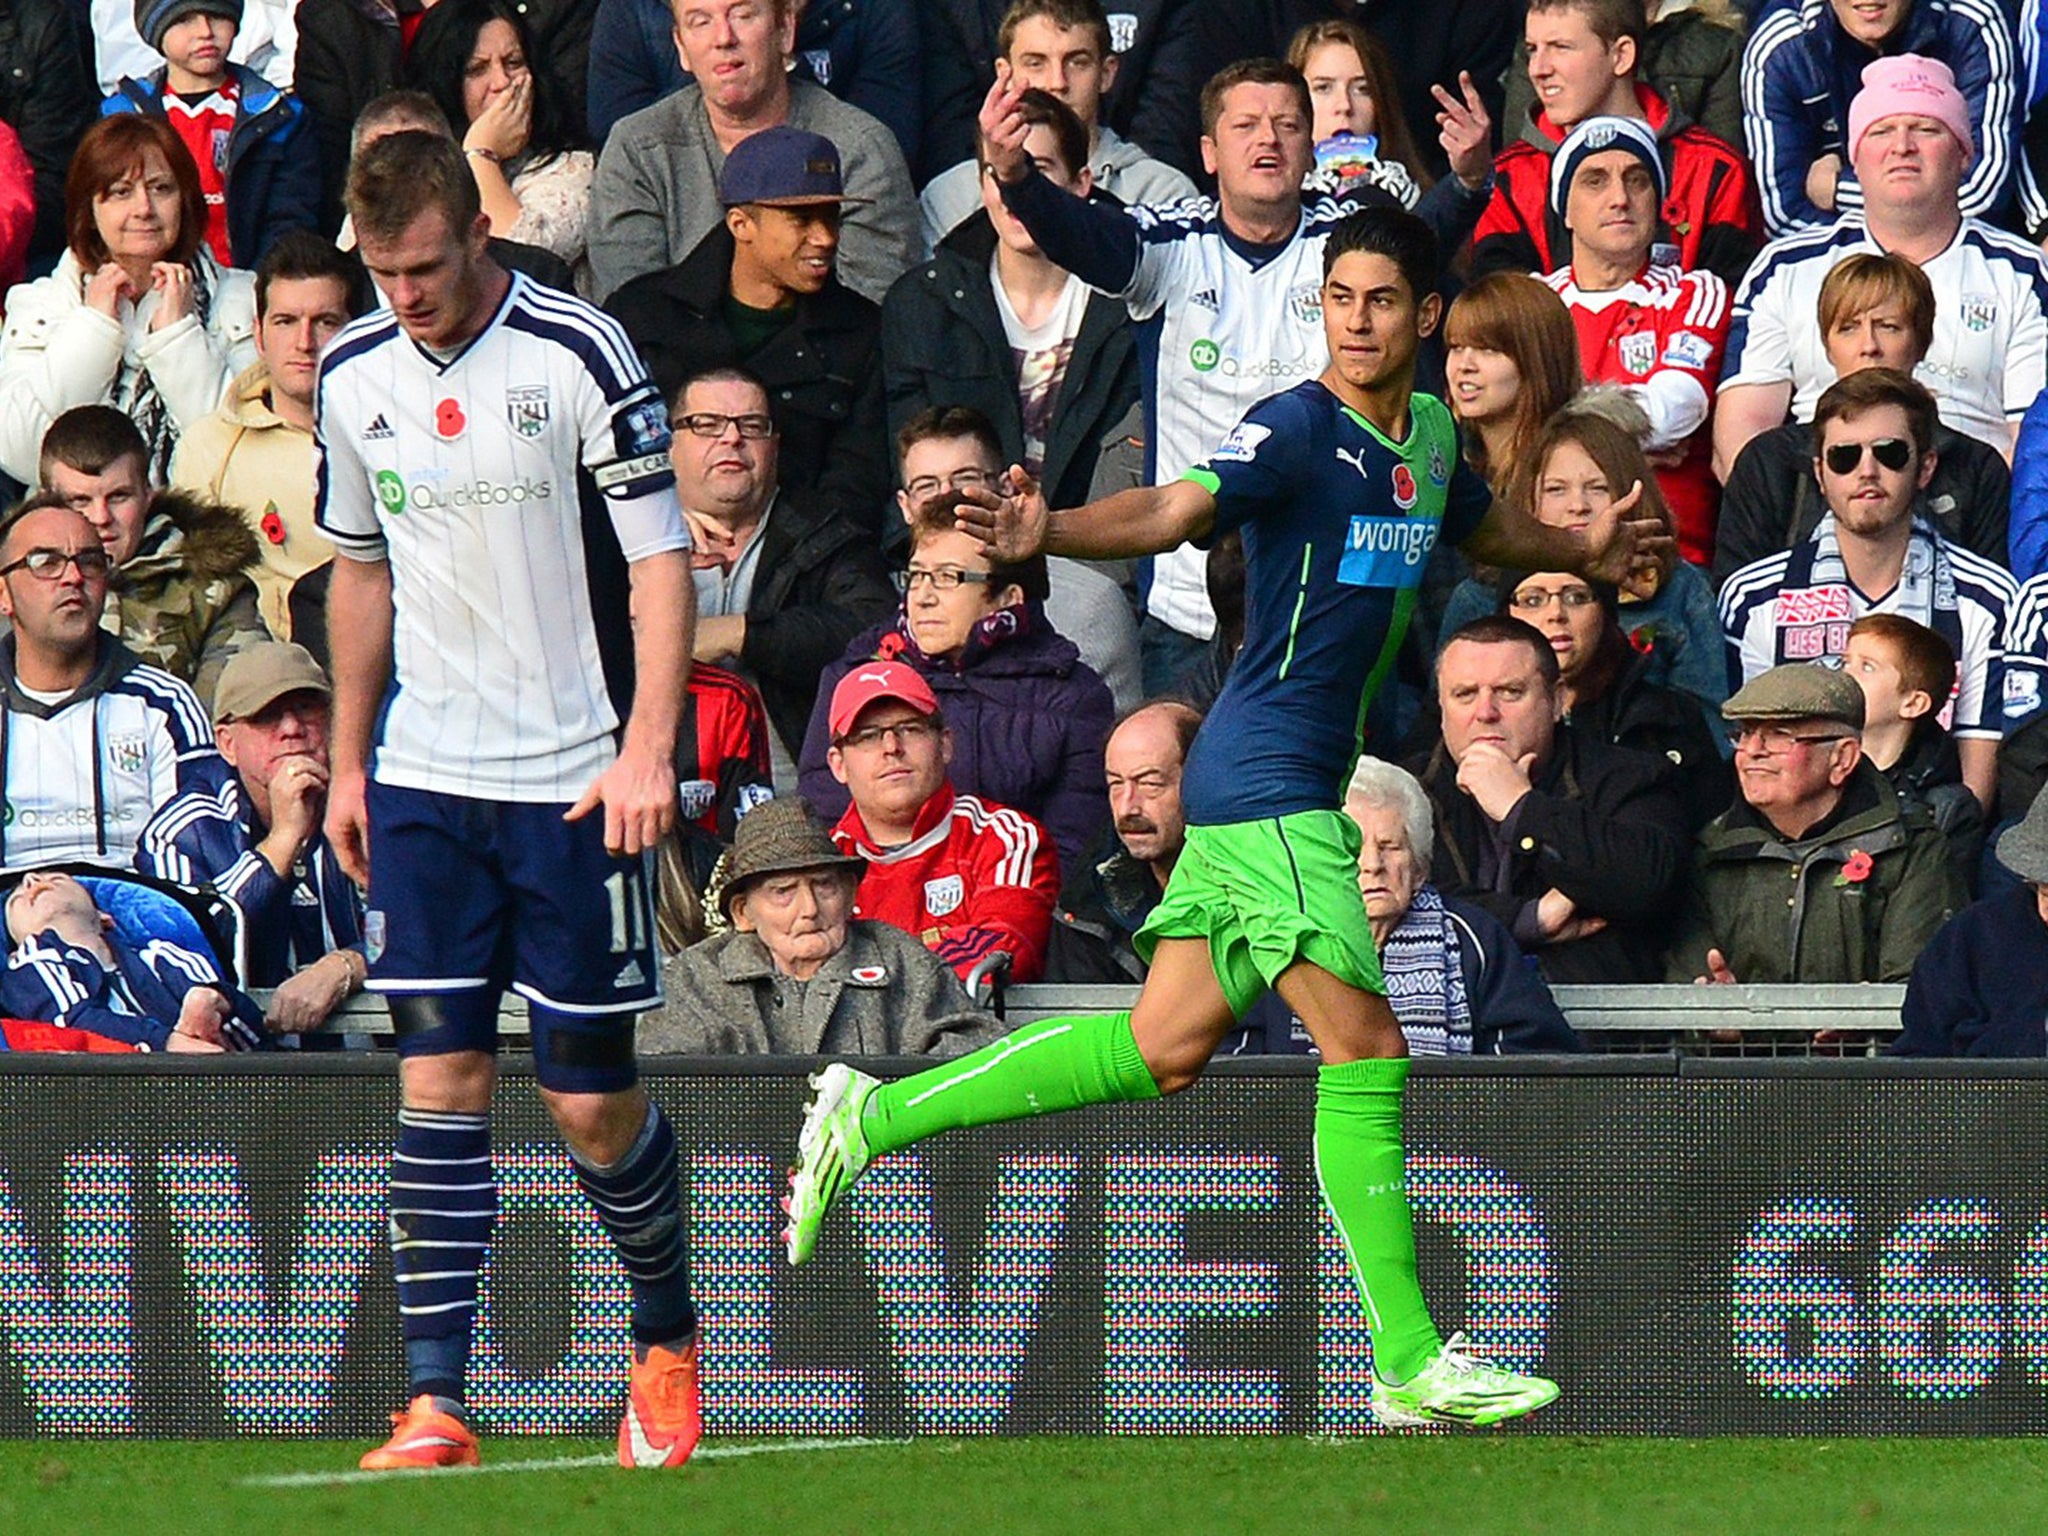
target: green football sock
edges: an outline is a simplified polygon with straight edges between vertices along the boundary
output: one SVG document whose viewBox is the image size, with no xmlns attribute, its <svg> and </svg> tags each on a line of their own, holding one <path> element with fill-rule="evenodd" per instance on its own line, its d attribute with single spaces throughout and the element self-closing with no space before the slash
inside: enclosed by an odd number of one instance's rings
<svg viewBox="0 0 2048 1536">
<path fill-rule="evenodd" d="M 1363 1060 L 1319 1068 L 1314 1136 L 1317 1182 L 1343 1240 L 1371 1332 L 1375 1370 L 1390 1382 L 1403 1383 L 1431 1362 L 1442 1345 L 1419 1286 L 1411 1213 L 1405 1191 L 1402 1122 L 1404 1088 L 1411 1063 L 1405 1058 Z"/>
<path fill-rule="evenodd" d="M 1095 1104 L 1156 1098 L 1160 1091 L 1133 1038 L 1129 1012 L 1052 1018 L 1025 1026 L 978 1051 L 876 1089 L 865 1106 L 861 1123 L 871 1156 L 883 1154 L 947 1130 L 1008 1121 Z"/>
</svg>

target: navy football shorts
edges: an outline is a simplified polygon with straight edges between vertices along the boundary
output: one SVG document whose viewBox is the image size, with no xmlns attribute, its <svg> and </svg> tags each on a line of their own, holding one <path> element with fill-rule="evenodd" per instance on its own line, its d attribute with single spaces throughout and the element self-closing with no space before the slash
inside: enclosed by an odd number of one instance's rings
<svg viewBox="0 0 2048 1536">
<path fill-rule="evenodd" d="M 507 986 L 527 999 L 537 1075 L 544 1086 L 563 1092 L 609 1092 L 636 1081 L 631 1045 L 634 1017 L 662 1002 L 654 937 L 652 857 L 616 858 L 604 848 L 602 806 L 575 823 L 564 822 L 565 804 L 498 802 L 370 783 L 367 796 L 371 873 L 365 929 L 370 989 L 393 997 L 414 995 L 434 998 L 442 1023 L 398 1036 L 401 1056 L 496 1049 L 498 1001 Z"/>
</svg>

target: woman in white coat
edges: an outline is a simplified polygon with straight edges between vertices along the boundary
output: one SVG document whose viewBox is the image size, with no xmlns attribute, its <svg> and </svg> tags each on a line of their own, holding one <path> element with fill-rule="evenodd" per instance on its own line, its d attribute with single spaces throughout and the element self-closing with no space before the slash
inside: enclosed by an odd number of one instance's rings
<svg viewBox="0 0 2048 1536">
<path fill-rule="evenodd" d="M 177 133 L 156 118 L 124 114 L 102 118 L 86 133 L 68 171 L 66 218 L 68 248 L 49 276 L 10 289 L 0 339 L 0 469 L 26 485 L 36 485 L 41 438 L 55 417 L 73 406 L 104 402 L 130 415 L 150 446 L 152 481 L 162 485 L 179 432 L 217 407 L 231 378 L 255 360 L 252 275 L 220 266 L 205 249 L 206 206 L 195 166 Z"/>
</svg>

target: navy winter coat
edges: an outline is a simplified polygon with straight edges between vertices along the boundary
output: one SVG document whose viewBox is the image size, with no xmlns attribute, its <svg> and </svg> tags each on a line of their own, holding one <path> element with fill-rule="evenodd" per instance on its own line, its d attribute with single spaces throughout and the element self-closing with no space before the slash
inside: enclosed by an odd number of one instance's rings
<svg viewBox="0 0 2048 1536">
<path fill-rule="evenodd" d="M 885 655 L 913 666 L 930 683 L 955 742 L 950 777 L 954 789 L 1022 811 L 1038 819 L 1052 833 L 1062 868 L 1077 865 L 1109 818 L 1102 755 L 1115 716 L 1110 691 L 1069 640 L 1052 630 L 1036 601 L 992 615 L 969 642 L 958 665 L 930 660 L 891 623 L 861 634 L 823 674 L 800 762 L 800 792 L 827 824 L 835 823 L 849 805 L 848 793 L 827 767 L 829 700 L 840 678 L 861 662 Z M 1014 615 L 1017 633 L 992 633 L 1009 628 L 1004 617 Z"/>
<path fill-rule="evenodd" d="M 2048 1051 L 2048 926 L 2040 918 L 2033 890 L 2024 888 L 1973 904 L 1955 916 L 1927 943 L 1911 973 L 1902 1012 L 1903 1031 L 1891 1050 L 1896 1055 L 1929 1057 L 2042 1057 Z"/>
<path fill-rule="evenodd" d="M 287 228 L 319 228 L 320 171 L 317 147 L 306 110 L 297 99 L 273 87 L 263 76 L 239 64 L 227 65 L 238 86 L 240 107 L 229 138 L 225 173 L 231 266 L 251 270 Z M 166 70 L 157 71 L 147 82 L 128 78 L 102 102 L 102 115 L 131 112 L 165 119 L 163 100 Z"/>
</svg>

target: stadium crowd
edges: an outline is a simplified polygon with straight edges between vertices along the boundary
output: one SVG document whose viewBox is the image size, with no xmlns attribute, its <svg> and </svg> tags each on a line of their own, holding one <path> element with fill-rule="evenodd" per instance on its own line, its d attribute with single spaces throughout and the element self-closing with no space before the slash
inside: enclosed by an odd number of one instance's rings
<svg viewBox="0 0 2048 1536">
<path fill-rule="evenodd" d="M 1444 320 L 1421 359 L 1473 471 L 1545 525 L 1581 530 L 1638 484 L 1673 552 L 1617 587 L 1563 571 L 1480 567 L 1439 546 L 1399 647 L 1355 662 L 1378 678 L 1347 803 L 1391 1001 L 1417 1053 L 1579 1050 L 1551 984 L 1909 982 L 1901 1052 L 2048 1054 L 2048 219 L 2048 23 L 2000 0 L 1240 0 L 333 0 L 15 0 L 0 10 L 0 491 L 0 876 L 11 891 L 0 1012 L 16 1048 L 220 1050 L 326 1046 L 384 937 L 329 841 L 329 458 L 391 429 L 326 408 L 322 350 L 379 303 L 343 205 L 352 163 L 399 134 L 458 145 L 501 267 L 602 304 L 646 365 L 689 534 L 694 656 L 675 752 L 680 824 L 657 860 L 667 1003 L 642 1026 L 641 1050 L 955 1053 L 989 1040 L 988 982 L 1140 980 L 1138 933 L 1182 851 L 1181 765 L 1244 635 L 1244 553 L 1235 534 L 1140 561 L 997 560 L 954 521 L 962 496 L 1037 482 L 1055 509 L 1178 479 L 1217 452 L 1252 405 L 1323 371 L 1323 242 L 1359 207 L 1411 208 L 1439 240 Z M 479 413 L 531 438 L 571 403 L 510 375 L 496 393 L 442 403 L 449 442 Z M 1307 1033 L 1270 997 L 1226 1050 L 1304 1051 Z M 976 114 L 1010 81 L 1022 87 L 1023 151 L 990 139 Z M 449 489 L 517 509 L 531 481 Z"/>
</svg>

